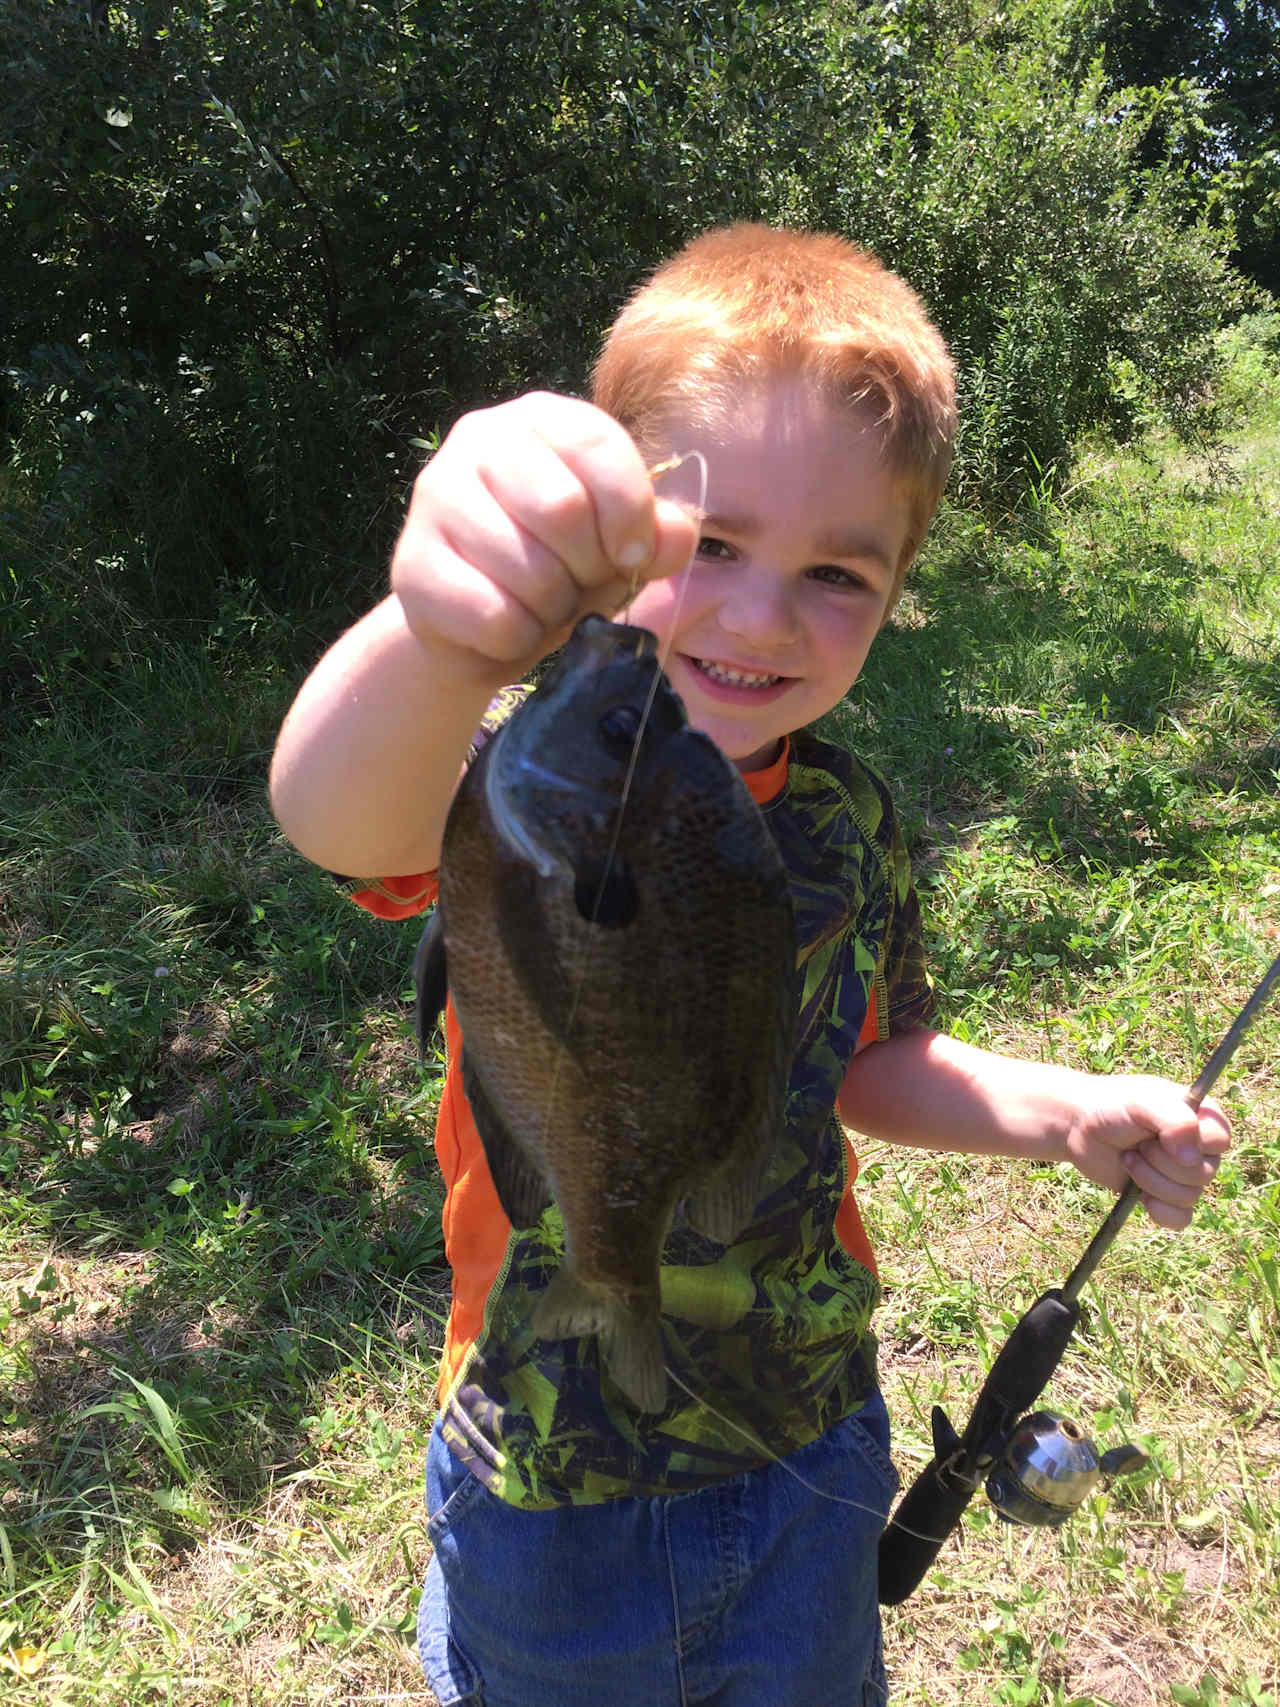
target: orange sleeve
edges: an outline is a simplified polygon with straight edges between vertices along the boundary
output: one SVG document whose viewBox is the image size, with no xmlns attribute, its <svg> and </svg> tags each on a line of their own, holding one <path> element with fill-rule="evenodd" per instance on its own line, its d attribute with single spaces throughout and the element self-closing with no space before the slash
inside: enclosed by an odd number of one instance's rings
<svg viewBox="0 0 1280 1707">
<path fill-rule="evenodd" d="M 350 899 L 376 916 L 388 920 L 406 919 L 424 911 L 436 901 L 438 893 L 437 872 L 387 877 L 371 881 L 367 886 L 351 892 Z"/>
<path fill-rule="evenodd" d="M 437 1118 L 435 1149 L 447 1191 L 442 1218 L 447 1258 L 452 1274 L 452 1297 L 438 1387 L 442 1401 L 459 1373 L 468 1351 L 483 1329 L 485 1310 L 496 1279 L 504 1263 L 512 1228 L 498 1200 L 481 1140 L 462 1086 L 459 1065 L 462 1042 L 451 1000 L 445 1008 L 446 1049 L 449 1065 Z"/>
<path fill-rule="evenodd" d="M 875 1274 L 879 1274 L 873 1253 L 853 1191 L 858 1172 L 858 1157 L 849 1140 L 849 1173 L 847 1186 L 834 1223 L 834 1229 L 839 1242 L 849 1254 Z M 856 1053 L 878 1041 L 876 998 L 873 989 L 855 1052 Z"/>
<path fill-rule="evenodd" d="M 481 1141 L 461 1083 L 459 1065 L 462 1043 L 451 999 L 444 1008 L 447 1069 L 436 1121 L 435 1148 L 446 1190 L 442 1216 L 446 1253 L 452 1277 L 452 1297 L 438 1387 L 442 1400 L 458 1373 L 469 1349 L 481 1331 L 490 1291 L 503 1263 L 512 1228 L 497 1198 Z M 426 910 L 439 894 L 436 872 L 383 878 L 351 892 L 351 900 L 383 920 L 404 920 Z"/>
</svg>

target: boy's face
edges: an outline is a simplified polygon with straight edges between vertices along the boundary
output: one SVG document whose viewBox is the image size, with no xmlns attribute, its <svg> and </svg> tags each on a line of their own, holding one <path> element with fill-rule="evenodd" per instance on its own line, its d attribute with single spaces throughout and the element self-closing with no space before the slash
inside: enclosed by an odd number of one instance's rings
<svg viewBox="0 0 1280 1707">
<path fill-rule="evenodd" d="M 663 436 L 673 454 L 698 448 L 708 458 L 707 512 L 688 580 L 683 574 L 647 584 L 620 618 L 655 631 L 670 682 L 683 699 L 692 726 L 706 732 L 741 769 L 759 768 L 776 757 L 782 738 L 837 705 L 857 677 L 884 616 L 908 534 L 911 514 L 902 482 L 881 463 L 879 435 L 799 382 L 778 380 L 741 394 L 709 431 L 674 418 L 664 423 Z"/>
</svg>

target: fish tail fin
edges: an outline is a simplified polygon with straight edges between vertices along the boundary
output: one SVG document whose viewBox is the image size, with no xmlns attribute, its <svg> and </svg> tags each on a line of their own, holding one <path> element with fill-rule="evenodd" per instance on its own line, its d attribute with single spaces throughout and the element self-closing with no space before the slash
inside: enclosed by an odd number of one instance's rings
<svg viewBox="0 0 1280 1707">
<path fill-rule="evenodd" d="M 589 1288 L 569 1266 L 559 1269 L 534 1311 L 533 1328 L 541 1338 L 556 1339 L 598 1335 L 603 1360 L 615 1382 L 640 1410 L 661 1411 L 667 1400 L 667 1380 L 657 1312 L 643 1312 L 629 1305 L 617 1292 Z"/>
</svg>

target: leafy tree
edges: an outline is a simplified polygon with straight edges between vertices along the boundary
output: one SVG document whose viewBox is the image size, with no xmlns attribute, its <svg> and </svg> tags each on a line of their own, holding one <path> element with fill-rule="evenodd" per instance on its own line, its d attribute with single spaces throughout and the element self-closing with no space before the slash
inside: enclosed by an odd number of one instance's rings
<svg viewBox="0 0 1280 1707">
<path fill-rule="evenodd" d="M 1151 0 L 1088 0 L 1079 17 L 1079 43 L 1084 53 L 1102 52 L 1109 87 L 1197 88 L 1200 98 L 1194 124 L 1182 123 L 1177 112 L 1155 107 L 1142 153 L 1149 162 L 1170 151 L 1185 165 L 1209 206 L 1219 205 L 1236 220 L 1236 259 L 1238 266 L 1270 291 L 1280 291 L 1280 8 L 1263 0 L 1184 0 L 1174 8 Z"/>
<path fill-rule="evenodd" d="M 580 385 L 600 327 L 635 275 L 703 223 L 755 210 L 768 154 L 792 147 L 818 90 L 812 45 L 773 8 L 711 0 L 648 7 L 606 0 L 560 8 L 511 6 L 504 0 L 235 0 L 191 9 L 138 0 L 112 7 L 10 0 L 9 53 L 0 74 L 4 172 L 0 226 L 10 270 L 0 333 L 16 401 L 19 468 L 47 523 L 65 522 L 77 540 L 142 542 L 130 557 L 151 611 L 200 608 L 233 565 L 283 601 L 315 599 L 314 559 L 377 562 L 425 428 L 470 404 L 531 381 Z"/>
<path fill-rule="evenodd" d="M 796 209 L 861 234 L 921 290 L 945 328 L 960 365 L 963 406 L 959 487 L 971 495 L 1010 498 L 1027 478 L 1068 471 L 1072 444 L 1083 429 L 1101 425 L 1123 434 L 1145 415 L 1190 427 L 1206 398 L 1214 357 L 1210 332 L 1239 295 L 1223 264 L 1227 238 L 1207 216 L 1188 216 L 1183 174 L 1177 161 L 1144 162 L 1154 96 L 1111 95 L 1099 63 L 1081 65 L 1072 9 L 1046 0 L 978 7 L 965 0 L 904 0 L 890 12 L 857 5 L 838 13 L 832 43 L 839 74 L 834 140 L 823 182 L 798 175 L 792 191 Z"/>
</svg>

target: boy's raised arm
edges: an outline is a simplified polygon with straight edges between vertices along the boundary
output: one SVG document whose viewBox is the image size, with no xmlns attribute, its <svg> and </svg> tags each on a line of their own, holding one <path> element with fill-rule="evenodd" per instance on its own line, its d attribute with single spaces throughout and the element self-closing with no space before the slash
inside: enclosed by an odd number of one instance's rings
<svg viewBox="0 0 1280 1707">
<path fill-rule="evenodd" d="M 371 878 L 430 871 L 438 864 L 440 836 L 467 747 L 499 682 L 450 647 L 437 648 L 435 657 L 409 629 L 400 601 L 390 594 L 334 644 L 308 676 L 279 732 L 269 784 L 273 809 L 286 835 L 308 859 L 347 876 Z"/>
<path fill-rule="evenodd" d="M 418 478 L 392 564 L 391 593 L 336 643 L 307 678 L 281 729 L 271 771 L 271 804 L 285 833 L 308 859 L 349 876 L 380 877 L 428 871 L 437 865 L 443 826 L 469 745 L 490 698 L 562 641 L 586 611 L 613 612 L 634 582 L 674 573 L 689 559 L 696 537 L 696 522 L 674 504 L 657 500 L 635 444 L 614 420 L 586 402 L 540 393 L 464 417 Z"/>
</svg>

